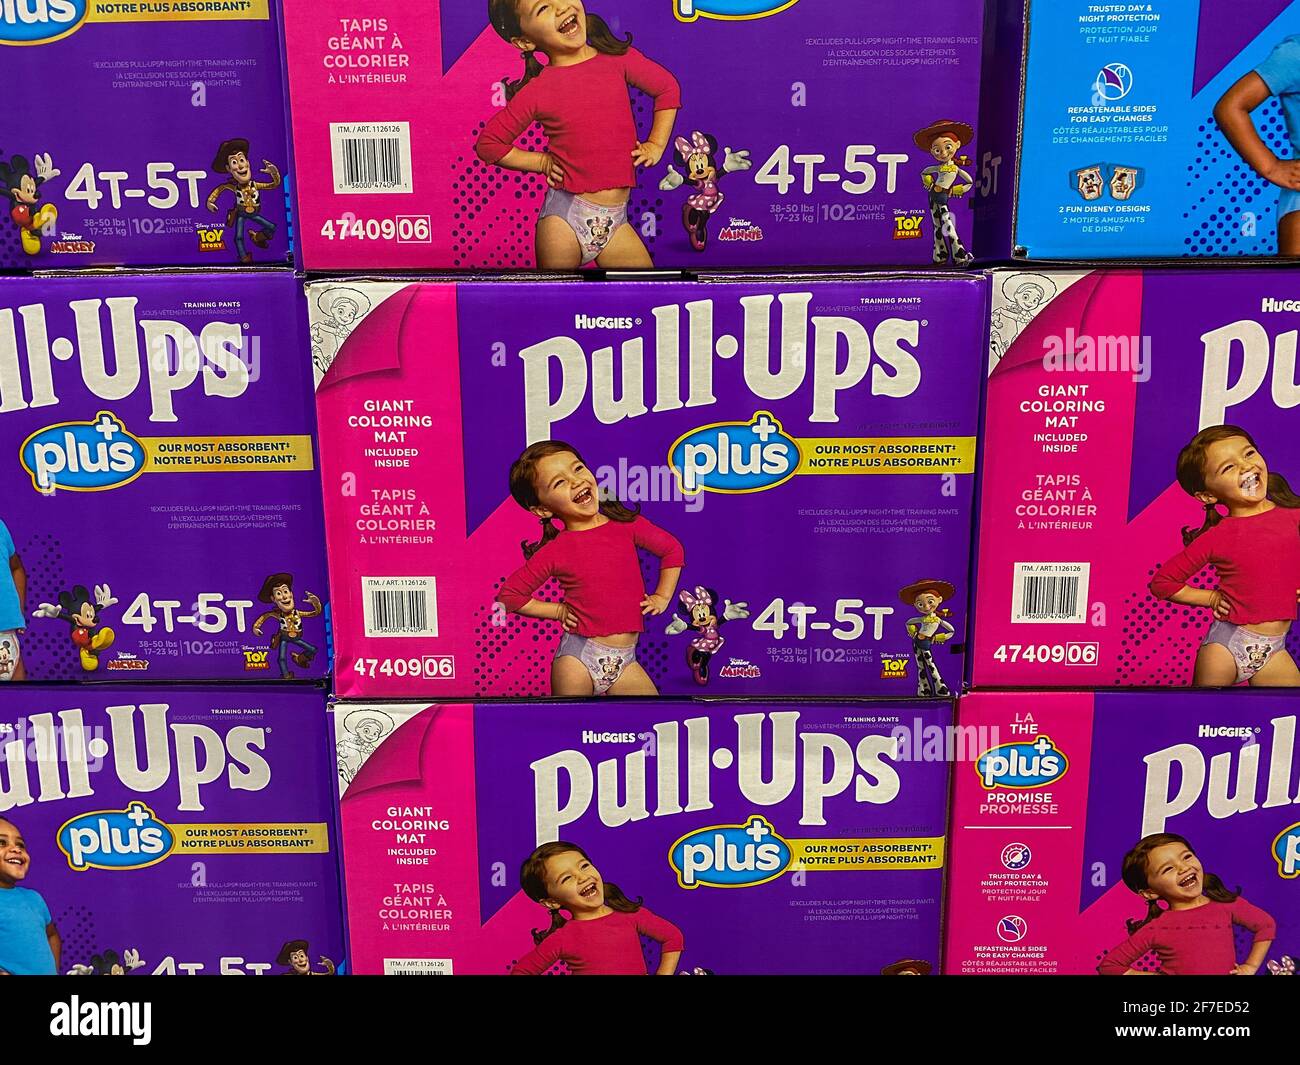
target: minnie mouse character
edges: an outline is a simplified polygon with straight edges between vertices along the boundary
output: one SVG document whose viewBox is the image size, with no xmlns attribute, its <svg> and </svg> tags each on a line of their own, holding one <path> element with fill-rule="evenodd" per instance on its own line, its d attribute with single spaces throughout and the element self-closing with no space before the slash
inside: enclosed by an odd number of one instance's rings
<svg viewBox="0 0 1300 1065">
<path fill-rule="evenodd" d="M 685 170 L 685 177 L 671 166 L 659 186 L 661 190 L 671 191 L 688 182 L 696 191 L 687 200 L 683 207 L 683 222 L 693 249 L 702 252 L 707 245 L 707 227 L 710 219 L 726 198 L 718 186 L 722 176 L 752 167 L 748 151 L 733 152 L 725 147 L 721 170 L 717 165 L 718 140 L 711 135 L 695 131 L 689 140 L 679 135 L 674 142 L 676 163 Z"/>
<path fill-rule="evenodd" d="M 72 642 L 78 648 L 81 665 L 85 672 L 94 672 L 100 667 L 99 653 L 113 645 L 115 637 L 113 630 L 101 624 L 101 612 L 119 601 L 111 595 L 109 585 L 95 585 L 93 597 L 85 586 L 77 585 L 72 590 L 59 593 L 58 604 L 42 603 L 35 612 L 35 616 L 53 619 L 62 619 L 70 624 Z"/>
<path fill-rule="evenodd" d="M 720 597 L 715 590 L 698 586 L 693 590 L 682 590 L 679 595 L 680 603 L 676 616 L 666 629 L 667 634 L 676 635 L 690 628 L 698 634 L 690 642 L 687 649 L 687 663 L 698 684 L 707 685 L 709 662 L 725 642 L 719 630 L 726 622 L 749 617 L 747 603 L 723 600 L 723 610 L 720 618 L 713 607 Z"/>
</svg>

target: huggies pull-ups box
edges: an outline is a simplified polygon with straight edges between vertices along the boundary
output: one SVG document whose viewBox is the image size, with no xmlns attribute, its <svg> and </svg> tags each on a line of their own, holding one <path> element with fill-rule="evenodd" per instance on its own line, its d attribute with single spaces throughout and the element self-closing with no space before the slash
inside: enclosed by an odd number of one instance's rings
<svg viewBox="0 0 1300 1065">
<path fill-rule="evenodd" d="M 242 271 L 229 274 L 97 274 L 0 279 L 0 680 L 215 680 L 324 677 L 328 668 L 324 538 L 301 285 L 289 274 Z"/>
<path fill-rule="evenodd" d="M 943 876 L 951 704 L 929 702 L 745 703 L 658 700 L 605 705 L 549 703 L 444 704 L 340 702 L 333 707 L 353 970 L 363 974 L 609 975 L 848 974 L 925 975 L 939 970 L 939 918 Z"/>
<path fill-rule="evenodd" d="M 946 697 L 960 681 L 968 622 L 965 606 L 985 278 L 879 277 L 860 279 L 751 279 L 587 284 L 551 281 L 471 282 L 332 280 L 309 285 L 341 695 L 347 698 L 635 695 L 880 695 Z"/>
<path fill-rule="evenodd" d="M 295 223 L 289 192 L 293 176 L 282 53 L 281 0 L 8 0 L 0 6 L 0 61 L 12 101 L 0 118 L 0 198 L 8 219 L 0 219 L 0 269 L 26 271 L 76 269 L 89 266 L 218 267 L 233 264 L 293 264 Z"/>
<path fill-rule="evenodd" d="M 988 183 L 978 164 L 982 5 L 978 0 L 854 0 L 572 0 L 542 5 L 533 0 L 324 0 L 288 5 L 286 31 L 305 265 L 322 270 L 638 269 L 787 269 L 800 267 L 966 265 L 973 259 L 971 202 L 977 185 Z"/>
<path fill-rule="evenodd" d="M 1268 269 L 996 272 L 993 284 L 977 570 L 977 633 L 972 662 L 976 687 L 1300 687 L 1297 598 L 1300 588 L 1300 498 L 1293 487 L 1300 458 L 1295 429 L 1300 392 L 1295 358 L 1300 287 L 1292 273 Z"/>
</svg>

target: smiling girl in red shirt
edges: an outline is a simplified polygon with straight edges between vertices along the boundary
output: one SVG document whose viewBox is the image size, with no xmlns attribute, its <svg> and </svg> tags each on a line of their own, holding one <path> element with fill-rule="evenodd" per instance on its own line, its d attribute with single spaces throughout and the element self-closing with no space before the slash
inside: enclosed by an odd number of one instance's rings
<svg viewBox="0 0 1300 1065">
<path fill-rule="evenodd" d="M 1255 686 L 1300 686 L 1300 672 L 1284 644 L 1297 614 L 1297 598 L 1300 594 L 1300 500 L 1279 473 L 1271 472 L 1250 435 L 1238 426 L 1223 425 L 1203 429 L 1180 453 L 1177 465 L 1178 483 L 1205 506 L 1205 523 L 1199 530 L 1183 529 L 1185 549 L 1162 566 L 1149 584 L 1153 595 L 1179 604 L 1209 608 L 1214 619 L 1197 654 L 1193 682 L 1196 686 L 1228 686 L 1246 681 Z M 1193 588 L 1187 582 L 1211 564 L 1217 570 L 1218 589 Z"/>
<path fill-rule="evenodd" d="M 545 441 L 529 446 L 512 465 L 509 479 L 511 496 L 542 521 L 542 538 L 522 545 L 526 563 L 504 582 L 497 599 L 509 611 L 527 617 L 559 621 L 564 629 L 551 670 L 552 696 L 625 695 L 658 695 L 658 689 L 637 660 L 636 649 L 646 616 L 662 614 L 673 599 L 685 557 L 680 541 L 616 499 L 602 500 L 596 478 L 574 446 L 558 441 Z M 661 560 L 656 591 L 646 594 L 637 549 L 643 548 Z M 533 595 L 552 577 L 558 581 L 565 596 L 561 602 L 538 601 Z"/>
<path fill-rule="evenodd" d="M 475 147 L 481 160 L 508 169 L 544 175 L 549 185 L 536 232 L 537 265 L 544 269 L 572 269 L 594 262 L 601 268 L 645 268 L 654 265 L 635 228 L 628 221 L 627 203 L 636 184 L 635 167 L 655 167 L 668 146 L 681 100 L 680 87 L 672 74 L 631 46 L 631 37 L 619 38 L 598 15 L 586 11 L 581 0 L 489 0 L 489 21 L 499 35 L 522 52 L 526 69 L 520 81 L 506 84 L 507 105 L 489 120 Z M 649 137 L 640 141 L 628 93 L 629 86 L 647 93 L 654 100 L 654 117 Z M 530 152 L 514 144 L 533 122 L 540 123 L 549 141 L 545 152 Z"/>
<path fill-rule="evenodd" d="M 1130 937 L 1107 953 L 1098 968 L 1100 975 L 1253 975 L 1263 963 L 1277 930 L 1275 919 L 1225 886 L 1218 876 L 1206 873 L 1186 838 L 1169 832 L 1145 836 L 1125 857 L 1121 873 L 1124 884 L 1148 901 L 1148 912 L 1143 920 L 1128 921 Z M 1233 926 L 1242 926 L 1255 934 L 1252 947 L 1245 962 L 1237 962 Z M 1156 952 L 1160 966 L 1158 973 L 1133 967 L 1147 952 Z"/>
</svg>

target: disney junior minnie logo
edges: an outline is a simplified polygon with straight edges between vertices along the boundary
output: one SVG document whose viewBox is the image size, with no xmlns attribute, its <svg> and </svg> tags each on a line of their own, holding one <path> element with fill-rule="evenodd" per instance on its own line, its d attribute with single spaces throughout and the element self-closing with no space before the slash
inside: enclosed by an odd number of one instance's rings
<svg viewBox="0 0 1300 1065">
<path fill-rule="evenodd" d="M 794 6 L 799 0 L 673 0 L 675 16 L 681 21 L 692 22 L 700 18 L 723 20 L 744 20 L 761 18 L 777 14 Z"/>
</svg>

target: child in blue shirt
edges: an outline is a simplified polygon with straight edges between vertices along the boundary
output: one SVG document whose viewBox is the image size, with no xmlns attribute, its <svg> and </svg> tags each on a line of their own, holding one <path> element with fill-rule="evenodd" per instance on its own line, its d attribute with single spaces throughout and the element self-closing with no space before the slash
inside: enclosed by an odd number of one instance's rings
<svg viewBox="0 0 1300 1065">
<path fill-rule="evenodd" d="M 20 886 L 30 868 L 30 856 L 20 832 L 12 822 L 0 817 L 0 973 L 8 975 L 56 975 L 60 970 L 61 940 L 46 903 L 39 892 Z"/>
<path fill-rule="evenodd" d="M 25 669 L 21 656 L 20 636 L 26 628 L 25 605 L 27 576 L 11 535 L 5 523 L 0 520 L 0 682 L 25 680 Z"/>
<path fill-rule="evenodd" d="M 1230 87 L 1215 107 L 1214 117 L 1228 140 L 1244 161 L 1261 176 L 1281 189 L 1278 205 L 1278 250 L 1282 256 L 1300 256 L 1300 38 L 1300 34 L 1282 40 L 1261 64 Z M 1281 159 L 1266 145 L 1255 128 L 1251 113 L 1271 96 L 1278 97 L 1284 116 L 1292 149 L 1292 158 Z"/>
</svg>

